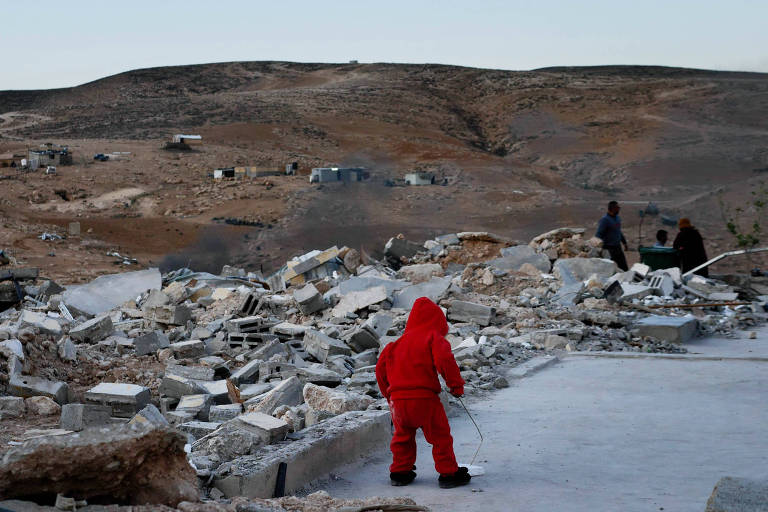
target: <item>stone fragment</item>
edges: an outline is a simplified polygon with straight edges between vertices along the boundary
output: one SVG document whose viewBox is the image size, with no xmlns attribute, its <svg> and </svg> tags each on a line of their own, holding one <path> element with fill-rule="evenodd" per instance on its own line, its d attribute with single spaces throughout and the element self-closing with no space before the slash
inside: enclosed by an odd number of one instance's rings
<svg viewBox="0 0 768 512">
<path fill-rule="evenodd" d="M 59 415 L 62 407 L 49 397 L 43 396 L 36 396 L 34 397 L 30 397 L 25 399 L 26 410 L 29 414 L 41 416 Z"/>
<path fill-rule="evenodd" d="M 224 405 L 215 405 L 210 408 L 209 413 L 209 421 L 223 423 L 232 419 L 238 416 L 242 413 L 242 404 L 226 404 Z"/>
<path fill-rule="evenodd" d="M 253 383 L 257 381 L 259 377 L 259 366 L 263 361 L 259 359 L 254 359 L 233 373 L 230 377 L 234 384 L 238 385 L 242 384 Z"/>
<path fill-rule="evenodd" d="M 454 300 L 451 304 L 448 313 L 448 318 L 455 321 L 464 322 L 472 322 L 482 326 L 488 326 L 495 316 L 495 308 L 479 304 L 464 301 Z"/>
<path fill-rule="evenodd" d="M 630 301 L 636 299 L 641 299 L 648 296 L 652 294 L 653 291 L 651 287 L 640 284 L 626 283 L 621 284 L 622 291 L 621 300 L 626 301 Z"/>
<path fill-rule="evenodd" d="M 2 396 L 0 399 L 0 420 L 8 418 L 17 418 L 22 416 L 25 414 L 26 408 L 24 398 L 20 397 Z"/>
<path fill-rule="evenodd" d="M 186 395 L 181 397 L 179 402 L 176 407 L 175 411 L 182 411 L 191 413 L 198 419 L 205 422 L 209 421 L 209 411 L 213 403 L 213 397 L 208 394 L 197 394 L 195 395 Z"/>
<path fill-rule="evenodd" d="M 638 321 L 635 325 L 638 331 L 641 336 L 648 336 L 671 343 L 684 343 L 693 337 L 697 331 L 698 323 L 696 319 L 691 316 L 679 317 L 672 317 L 657 315 L 652 315 Z"/>
<path fill-rule="evenodd" d="M 77 357 L 77 348 L 69 337 L 63 337 L 57 344 L 57 350 L 59 358 L 63 361 L 70 362 L 76 361 Z"/>
<path fill-rule="evenodd" d="M 153 331 L 149 333 L 138 337 L 134 339 L 135 354 L 140 356 L 154 353 L 163 348 L 168 348 L 170 344 L 168 337 L 161 331 Z"/>
<path fill-rule="evenodd" d="M 61 405 L 67 403 L 69 390 L 67 383 L 56 381 L 50 381 L 42 378 L 22 375 L 13 375 L 9 382 L 8 390 L 10 394 L 23 397 L 42 396 L 46 396 L 52 399 Z"/>
<path fill-rule="evenodd" d="M 335 417 L 336 415 L 328 411 L 320 411 L 309 408 L 305 415 L 305 427 L 310 427 L 316 424 L 331 418 Z"/>
<path fill-rule="evenodd" d="M 186 358 L 194 359 L 199 358 L 205 355 L 205 345 L 203 341 L 199 340 L 188 340 L 170 344 L 170 348 L 177 359 L 188 359 Z"/>
<path fill-rule="evenodd" d="M 330 337 L 323 333 L 313 329 L 305 331 L 303 342 L 304 350 L 321 362 L 325 362 L 328 357 L 335 355 L 351 355 L 351 350 L 344 342 Z"/>
<path fill-rule="evenodd" d="M 112 321 L 110 315 L 103 315 L 87 321 L 75 327 L 69 331 L 69 336 L 78 341 L 84 343 L 96 343 L 102 340 L 111 334 L 114 330 Z"/>
<path fill-rule="evenodd" d="M 272 414 L 276 408 L 282 405 L 292 406 L 301 404 L 303 401 L 302 390 L 303 386 L 298 378 L 295 376 L 283 381 L 270 391 L 264 394 L 251 399 L 245 402 L 245 409 L 249 412 L 262 412 L 266 414 Z"/>
<path fill-rule="evenodd" d="M 548 273 L 551 267 L 550 260 L 546 254 L 538 253 L 531 247 L 527 245 L 518 245 L 516 246 L 501 248 L 501 257 L 490 261 L 488 265 L 499 270 L 512 271 L 519 271 L 524 264 L 528 264 L 533 266 L 541 273 Z"/>
<path fill-rule="evenodd" d="M 297 289 L 294 293 L 293 296 L 302 314 L 307 315 L 317 312 L 327 307 L 327 305 L 323 299 L 323 297 L 314 285 L 310 283 L 301 288 Z"/>
<path fill-rule="evenodd" d="M 85 285 L 78 285 L 68 286 L 62 297 L 65 304 L 73 313 L 80 312 L 87 316 L 96 316 L 107 312 L 118 307 L 124 303 L 135 298 L 148 290 L 162 288 L 161 276 L 158 269 L 154 268 L 140 271 L 101 276 Z"/>
<path fill-rule="evenodd" d="M 129 422 L 131 424 L 135 423 L 150 424 L 163 427 L 169 425 L 169 423 L 159 410 L 153 404 L 149 404 L 136 414 Z"/>
<path fill-rule="evenodd" d="M 645 279 L 651 270 L 649 266 L 645 264 L 641 263 L 634 263 L 630 269 L 632 271 L 638 276 L 642 279 Z"/>
<path fill-rule="evenodd" d="M 446 295 L 451 285 L 451 281 L 450 277 L 435 277 L 430 280 L 425 282 L 408 286 L 395 293 L 393 301 L 393 307 L 408 310 L 412 309 L 414 301 L 421 297 L 426 297 L 435 302 L 436 302 Z"/>
<path fill-rule="evenodd" d="M 362 326 L 362 327 L 357 328 L 345 337 L 345 340 L 348 346 L 352 348 L 356 352 L 362 352 L 368 349 L 380 347 L 378 342 L 379 336 L 373 331 Z"/>
<path fill-rule="evenodd" d="M 302 382 L 315 384 L 330 387 L 335 387 L 341 384 L 341 376 L 337 373 L 319 364 L 314 364 L 297 369 L 297 375 Z"/>
<path fill-rule="evenodd" d="M 112 412 L 112 408 L 109 406 L 89 404 L 81 404 L 73 403 L 62 406 L 59 428 L 67 430 L 78 432 L 88 427 L 109 424 Z"/>
<path fill-rule="evenodd" d="M 533 346 L 540 349 L 554 350 L 555 349 L 564 349 L 569 342 L 569 338 L 557 334 L 545 332 L 535 332 L 530 334 L 530 341 Z"/>
<path fill-rule="evenodd" d="M 177 428 L 181 431 L 191 434 L 195 439 L 199 439 L 214 432 L 219 429 L 222 423 L 203 421 L 187 421 L 177 425 Z"/>
<path fill-rule="evenodd" d="M 568 284 L 587 280 L 595 273 L 600 280 L 604 281 L 617 273 L 618 268 L 614 262 L 608 259 L 596 258 L 567 258 L 557 260 L 553 267 L 553 271 L 554 275 L 562 280 L 564 284 Z"/>
<path fill-rule="evenodd" d="M 191 318 L 191 312 L 187 306 L 183 305 L 178 305 L 174 306 L 168 305 L 163 306 L 158 306 L 150 309 L 145 315 L 146 318 L 155 322 L 168 325 L 185 325 Z"/>
<path fill-rule="evenodd" d="M 385 245 L 384 254 L 387 259 L 394 268 L 399 268 L 404 259 L 408 259 L 414 256 L 423 249 L 419 244 L 400 238 L 395 237 L 388 240 L 388 241 Z"/>
<path fill-rule="evenodd" d="M 291 323 L 289 322 L 282 322 L 270 328 L 270 331 L 276 334 L 285 336 L 294 337 L 299 337 L 303 335 L 311 327 Z"/>
<path fill-rule="evenodd" d="M 444 273 L 442 266 L 435 263 L 425 263 L 421 264 L 415 264 L 401 267 L 398 272 L 399 277 L 416 284 L 428 281 L 433 277 L 442 277 Z"/>
<path fill-rule="evenodd" d="M 768 508 L 768 481 L 731 477 L 724 477 L 719 480 L 715 486 L 710 497 L 707 502 L 705 512 L 765 512 Z"/>
<path fill-rule="evenodd" d="M 260 412 L 250 412 L 239 416 L 234 421 L 238 426 L 256 433 L 263 440 L 265 444 L 271 444 L 277 441 L 284 439 L 289 429 L 288 423 L 282 420 Z"/>
<path fill-rule="evenodd" d="M 0 471 L 0 495 L 7 499 L 25 499 L 33 496 L 61 494 L 85 499 L 108 496 L 113 502 L 130 505 L 175 506 L 182 501 L 199 501 L 196 473 L 189 464 L 184 449 L 186 437 L 171 430 L 139 425 L 118 425 L 107 429 L 89 429 L 80 433 L 44 437 L 27 441 L 23 445 L 10 448 L 4 455 Z"/>
<path fill-rule="evenodd" d="M 112 407 L 112 416 L 129 418 L 133 416 L 150 402 L 150 392 L 149 388 L 133 384 L 111 383 L 101 383 L 86 392 L 84 396 L 86 403 L 102 405 L 106 405 Z"/>
<path fill-rule="evenodd" d="M 309 383 L 304 386 L 303 392 L 304 400 L 311 409 L 326 411 L 337 415 L 346 412 L 356 410 L 364 410 L 375 401 L 372 398 L 361 394 L 349 392 L 343 392 L 322 386 L 318 386 L 314 384 Z"/>
<path fill-rule="evenodd" d="M 17 324 L 17 330 L 26 327 L 32 327 L 36 329 L 41 333 L 57 336 L 61 335 L 62 331 L 61 326 L 56 319 L 49 317 L 45 314 L 26 310 L 22 310 L 22 311 Z"/>
<path fill-rule="evenodd" d="M 386 287 L 382 286 L 376 286 L 360 291 L 351 291 L 341 296 L 340 300 L 333 309 L 331 313 L 333 317 L 343 317 L 349 313 L 353 313 L 359 310 L 375 304 L 377 304 L 389 299 L 390 297 Z"/>
</svg>

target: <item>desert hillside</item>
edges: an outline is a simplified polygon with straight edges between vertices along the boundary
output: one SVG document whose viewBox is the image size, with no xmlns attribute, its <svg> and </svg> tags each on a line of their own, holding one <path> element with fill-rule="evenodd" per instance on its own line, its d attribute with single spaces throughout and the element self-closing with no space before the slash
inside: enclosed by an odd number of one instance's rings
<svg viewBox="0 0 768 512">
<path fill-rule="evenodd" d="M 399 232 L 423 239 L 440 232 L 487 230 L 521 240 L 554 227 L 577 224 L 592 229 L 608 198 L 624 202 L 624 218 L 631 244 L 651 243 L 650 235 L 661 226 L 660 217 L 646 219 L 639 235 L 637 211 L 653 200 L 667 217 L 690 216 L 706 236 L 710 253 L 731 248 L 718 207 L 719 194 L 734 205 L 741 204 L 765 177 L 768 166 L 768 75 L 640 66 L 553 68 L 521 72 L 434 65 L 370 64 L 304 64 L 280 62 L 238 62 L 135 70 L 67 89 L 0 92 L 0 153 L 14 153 L 47 141 L 67 145 L 75 152 L 74 165 L 60 168 L 55 177 L 4 170 L 0 206 L 5 221 L 0 230 L 0 246 L 35 264 L 66 272 L 109 269 L 113 259 L 104 253 L 114 250 L 136 257 L 140 264 L 189 264 L 213 268 L 225 259 L 256 268 L 273 269 L 293 254 L 337 242 L 361 247 L 375 254 L 389 235 Z M 356 184 L 310 185 L 304 175 L 215 182 L 207 174 L 217 167 L 240 165 L 284 167 L 290 161 L 298 161 L 303 175 L 312 167 L 332 164 L 366 166 L 371 178 Z M 193 153 L 172 153 L 159 149 L 170 133 L 201 133 L 205 145 Z M 446 186 L 390 187 L 385 184 L 411 170 L 433 171 Z M 63 229 L 73 219 L 82 223 L 84 239 L 45 242 L 35 238 L 45 230 Z M 131 155 L 119 161 L 93 162 L 94 152 L 130 151 Z M 234 227 L 220 222 L 221 217 L 237 217 L 256 225 Z"/>
</svg>

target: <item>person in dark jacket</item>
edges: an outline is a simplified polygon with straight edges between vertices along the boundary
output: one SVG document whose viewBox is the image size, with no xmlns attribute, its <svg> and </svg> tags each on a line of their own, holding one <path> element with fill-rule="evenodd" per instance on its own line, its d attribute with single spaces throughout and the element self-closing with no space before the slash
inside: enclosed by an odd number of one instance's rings
<svg viewBox="0 0 768 512">
<path fill-rule="evenodd" d="M 704 247 L 703 240 L 697 229 L 693 226 L 688 218 L 681 218 L 678 223 L 679 231 L 673 243 L 673 248 L 679 251 L 682 271 L 684 273 L 706 262 L 708 258 Z M 708 267 L 699 270 L 695 273 L 708 278 Z"/>
<path fill-rule="evenodd" d="M 414 464 L 417 456 L 415 436 L 417 429 L 421 428 L 427 441 L 431 444 L 435 468 L 440 475 L 438 482 L 441 488 L 450 488 L 467 484 L 471 479 L 467 467 L 458 467 L 453 448 L 453 440 L 446 414 L 439 397 L 441 386 L 438 375 L 442 375 L 452 395 L 460 398 L 464 392 L 464 382 L 445 336 L 448 331 L 447 321 L 440 307 L 426 297 L 416 299 L 408 319 L 404 333 L 399 339 L 385 346 L 380 355 L 376 367 L 376 378 L 382 394 L 388 401 L 395 430 L 390 446 L 393 454 L 393 461 L 390 467 L 390 477 L 392 485 L 399 486 L 410 484 L 416 476 Z"/>
<path fill-rule="evenodd" d="M 600 220 L 598 226 L 595 236 L 603 241 L 603 248 L 608 250 L 611 258 L 621 270 L 625 271 L 629 270 L 625 255 L 620 244 L 624 244 L 624 249 L 628 250 L 627 242 L 621 230 L 621 220 L 619 216 L 620 206 L 616 201 L 610 201 L 608 205 L 607 212 Z"/>
</svg>

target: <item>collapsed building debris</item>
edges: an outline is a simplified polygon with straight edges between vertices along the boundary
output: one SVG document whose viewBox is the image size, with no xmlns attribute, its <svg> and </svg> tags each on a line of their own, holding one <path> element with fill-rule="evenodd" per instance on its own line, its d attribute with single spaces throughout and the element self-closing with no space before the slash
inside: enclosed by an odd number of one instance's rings
<svg viewBox="0 0 768 512">
<path fill-rule="evenodd" d="M 525 245 L 484 232 L 445 234 L 421 244 L 397 236 L 386 243 L 383 262 L 363 258 L 355 249 L 334 247 L 295 258 L 270 278 L 226 266 L 219 276 L 182 269 L 161 276 L 157 268 L 101 277 L 85 285 L 63 288 L 52 282 L 37 284 L 38 273 L 16 271 L 12 307 L 0 315 L 0 396 L 0 419 L 21 422 L 29 415 L 61 415 L 56 429 L 37 431 L 40 441 L 12 449 L 64 458 L 75 445 L 86 467 L 103 459 L 93 448 L 113 439 L 150 450 L 145 463 L 151 465 L 160 444 L 178 454 L 179 438 L 190 444 L 183 472 L 176 463 L 180 480 L 173 496 L 158 494 L 156 503 L 171 503 L 190 495 L 186 469 L 196 474 L 200 486 L 226 496 L 272 497 L 278 488 L 291 493 L 365 451 L 385 445 L 390 435 L 388 405 L 379 393 L 374 372 L 379 350 L 402 335 L 410 309 L 417 297 L 429 297 L 444 309 L 449 323 L 448 339 L 469 393 L 477 394 L 508 386 L 509 368 L 539 356 L 565 351 L 686 352 L 685 342 L 698 333 L 731 333 L 734 329 L 751 327 L 766 318 L 765 278 L 753 278 L 743 285 L 735 278 L 682 277 L 677 268 L 654 270 L 640 263 L 621 273 L 593 240 L 583 240 L 583 229 L 567 228 L 546 232 Z M 94 489 L 99 476 L 87 472 L 73 478 L 70 488 L 21 470 L 19 459 L 6 455 L 0 473 L 14 471 L 14 489 L 1 487 L 2 497 L 30 497 L 33 486 L 79 499 L 95 496 L 121 503 L 144 501 L 156 490 L 150 485 L 143 494 L 130 491 L 140 477 L 114 473 L 99 495 Z M 706 304 L 737 299 L 745 304 L 713 307 Z M 67 473 L 53 459 L 46 468 Z"/>
</svg>

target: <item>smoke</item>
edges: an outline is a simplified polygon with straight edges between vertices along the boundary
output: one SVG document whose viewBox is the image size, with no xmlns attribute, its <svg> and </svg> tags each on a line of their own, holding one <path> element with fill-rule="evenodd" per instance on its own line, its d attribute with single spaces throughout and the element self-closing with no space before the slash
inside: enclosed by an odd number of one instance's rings
<svg viewBox="0 0 768 512">
<path fill-rule="evenodd" d="M 163 273 L 185 267 L 196 271 L 213 273 L 218 274 L 224 265 L 231 263 L 230 258 L 233 245 L 237 243 L 239 237 L 233 233 L 229 233 L 225 227 L 211 226 L 204 229 L 195 243 L 175 253 L 166 255 L 159 265 L 160 269 Z"/>
</svg>

